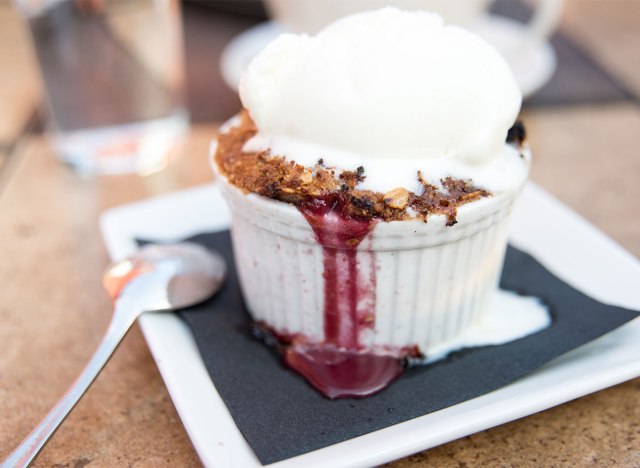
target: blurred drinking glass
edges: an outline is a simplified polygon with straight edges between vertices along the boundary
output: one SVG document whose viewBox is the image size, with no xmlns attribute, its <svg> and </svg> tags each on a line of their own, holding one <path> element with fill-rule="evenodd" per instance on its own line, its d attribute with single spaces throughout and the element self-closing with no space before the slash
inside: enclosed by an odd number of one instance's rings
<svg viewBox="0 0 640 468">
<path fill-rule="evenodd" d="M 161 170 L 179 149 L 188 129 L 188 116 L 183 103 L 184 68 L 180 8 L 178 0 L 13 0 L 28 22 L 42 73 L 49 111 L 48 131 L 54 147 L 60 158 L 82 173 L 94 175 L 135 172 L 145 174 Z"/>
</svg>

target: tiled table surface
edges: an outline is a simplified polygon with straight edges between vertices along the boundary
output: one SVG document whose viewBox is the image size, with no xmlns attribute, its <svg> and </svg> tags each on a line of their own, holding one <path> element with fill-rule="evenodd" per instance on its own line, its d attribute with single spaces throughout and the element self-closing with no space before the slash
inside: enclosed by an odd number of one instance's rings
<svg viewBox="0 0 640 468">
<path fill-rule="evenodd" d="M 112 309 L 99 281 L 108 259 L 97 225 L 100 213 L 108 207 L 211 181 L 205 155 L 217 122 L 195 124 L 183 157 L 166 171 L 143 179 L 132 176 L 83 181 L 54 160 L 42 136 L 22 133 L 40 98 L 39 82 L 24 29 L 8 6 L 0 4 L 0 69 L 20 73 L 0 73 L 0 279 L 0 460 L 26 435 L 70 383 L 92 353 L 106 327 Z M 529 106 L 524 113 L 535 155 L 532 178 L 632 252 L 640 257 L 640 153 L 637 142 L 640 132 L 640 0 L 569 0 L 562 24 L 562 32 L 576 42 L 628 90 L 628 98 L 611 103 Z M 169 397 L 138 327 L 134 327 L 97 381 L 37 460 L 36 466 L 76 467 L 89 466 L 197 466 L 199 462 Z M 433 466 L 443 467 L 484 466 L 640 466 L 640 378 L 528 417 L 445 445 L 391 464 L 396 467 Z M 210 98 L 227 111 L 237 107 L 237 99 L 226 92 Z"/>
</svg>

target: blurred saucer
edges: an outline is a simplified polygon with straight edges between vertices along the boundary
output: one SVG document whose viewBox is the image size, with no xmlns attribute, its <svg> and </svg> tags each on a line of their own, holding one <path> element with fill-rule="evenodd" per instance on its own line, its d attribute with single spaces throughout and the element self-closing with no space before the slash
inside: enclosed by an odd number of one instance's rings
<svg viewBox="0 0 640 468">
<path fill-rule="evenodd" d="M 504 17 L 495 15 L 488 15 L 475 23 L 471 29 L 493 44 L 498 50 L 502 52 L 513 71 L 524 97 L 532 95 L 548 82 L 556 68 L 556 55 L 548 41 L 532 41 L 524 45 L 528 33 L 526 25 Z M 233 89 L 237 90 L 243 72 L 253 57 L 259 53 L 266 45 L 286 30 L 284 26 L 274 21 L 268 21 L 250 28 L 233 39 L 224 50 L 220 62 L 220 67 L 222 76 L 227 85 Z"/>
<path fill-rule="evenodd" d="M 226 84 L 232 89 L 237 91 L 239 86 L 241 75 L 250 62 L 264 47 L 278 36 L 286 31 L 284 26 L 274 21 L 267 21 L 252 27 L 243 32 L 230 41 L 223 51 L 219 64 L 222 77 Z"/>
<path fill-rule="evenodd" d="M 507 61 L 525 98 L 531 96 L 541 88 L 551 79 L 557 64 L 555 51 L 547 40 L 528 40 L 530 36 L 527 26 L 521 23 L 505 17 L 496 15 L 488 15 L 474 23 L 470 28 L 474 32 L 482 37 L 492 44 L 500 51 Z"/>
</svg>

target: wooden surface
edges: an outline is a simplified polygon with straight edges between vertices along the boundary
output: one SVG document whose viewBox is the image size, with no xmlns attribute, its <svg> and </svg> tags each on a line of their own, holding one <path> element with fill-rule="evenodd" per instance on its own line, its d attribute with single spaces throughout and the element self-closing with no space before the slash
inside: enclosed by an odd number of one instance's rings
<svg viewBox="0 0 640 468">
<path fill-rule="evenodd" d="M 101 212 L 109 207 L 211 181 L 205 153 L 218 122 L 196 124 L 181 158 L 166 171 L 143 179 L 133 176 L 83 180 L 57 162 L 40 135 L 19 136 L 38 93 L 35 71 L 24 32 L 10 9 L 0 6 L 0 35 L 13 30 L 13 44 L 0 40 L 0 64 L 15 64 L 17 76 L 0 75 L 0 151 L 10 162 L 0 169 L 0 353 L 0 459 L 7 455 L 65 390 L 93 352 L 105 329 L 111 312 L 111 303 L 99 283 L 108 261 L 97 223 Z M 534 106 L 523 112 L 535 156 L 532 178 L 632 252 L 640 257 L 640 153 L 636 139 L 640 133 L 640 112 L 635 92 L 640 88 L 638 33 L 640 29 L 639 0 L 575 0 L 569 3 L 562 28 L 633 92 L 625 102 L 564 106 Z M 139 329 L 135 325 L 99 378 L 36 461 L 36 466 L 50 467 L 117 466 L 196 466 L 200 463 L 168 395 Z M 617 386 L 503 426 L 488 430 L 390 464 L 394 467 L 557 466 L 640 467 L 640 378 Z M 238 102 L 220 90 L 212 93 L 227 113 Z"/>
</svg>

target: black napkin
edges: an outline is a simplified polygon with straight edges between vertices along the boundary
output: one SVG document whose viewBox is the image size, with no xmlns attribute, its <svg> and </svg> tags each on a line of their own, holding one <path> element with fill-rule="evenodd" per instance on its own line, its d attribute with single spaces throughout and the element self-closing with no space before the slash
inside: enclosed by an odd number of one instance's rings
<svg viewBox="0 0 640 468">
<path fill-rule="evenodd" d="M 195 236 L 190 240 L 215 249 L 223 254 L 230 268 L 228 280 L 218 295 L 208 302 L 181 312 L 182 317 L 190 324 L 203 360 L 215 386 L 228 407 L 238 427 L 262 463 L 269 464 L 343 441 L 469 400 L 502 387 L 533 371 L 545 363 L 620 326 L 638 316 L 638 312 L 599 303 L 567 285 L 545 269 L 529 255 L 512 247 L 507 252 L 501 287 L 526 295 L 538 296 L 549 306 L 553 317 L 553 324 L 541 332 L 504 345 L 479 347 L 456 352 L 446 359 L 431 365 L 409 369 L 402 377 L 381 393 L 365 399 L 346 399 L 330 401 L 311 388 L 303 378 L 283 366 L 278 354 L 251 336 L 251 321 L 243 303 L 235 271 L 229 231 Z"/>
</svg>

